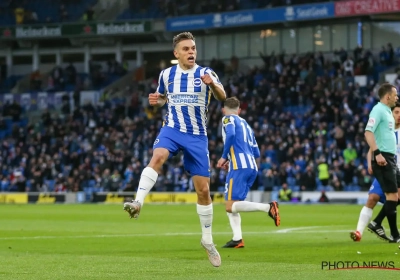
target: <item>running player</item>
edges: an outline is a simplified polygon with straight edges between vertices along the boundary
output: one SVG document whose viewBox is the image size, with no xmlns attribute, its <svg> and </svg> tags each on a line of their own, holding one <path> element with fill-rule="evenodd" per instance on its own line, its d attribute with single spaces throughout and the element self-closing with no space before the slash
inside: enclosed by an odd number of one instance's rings
<svg viewBox="0 0 400 280">
<path fill-rule="evenodd" d="M 176 35 L 173 39 L 173 52 L 178 61 L 178 65 L 163 70 L 159 77 L 159 83 L 156 93 L 149 94 L 149 103 L 153 106 L 160 107 L 167 103 L 168 107 L 168 113 L 164 120 L 164 124 L 153 146 L 153 155 L 149 164 L 142 172 L 135 200 L 124 204 L 124 210 L 128 212 L 131 218 L 137 218 L 141 210 L 146 196 L 155 184 L 158 176 L 158 172 L 168 158 L 177 155 L 179 151 L 183 151 L 184 157 L 184 168 L 191 175 L 197 194 L 197 212 L 199 216 L 202 232 L 201 245 L 206 251 L 212 265 L 217 267 L 221 265 L 221 258 L 213 243 L 212 233 L 213 207 L 209 189 L 210 179 L 210 173 L 207 132 L 206 126 L 208 107 L 212 93 L 217 100 L 222 101 L 226 100 L 226 93 L 215 72 L 208 68 L 202 67 L 196 64 L 197 51 L 193 35 L 189 31 Z"/>
<path fill-rule="evenodd" d="M 275 201 L 268 204 L 259 203 L 244 201 L 258 174 L 256 159 L 260 157 L 260 152 L 252 129 L 243 118 L 239 117 L 240 111 L 240 101 L 235 97 L 227 98 L 222 109 L 224 116 L 222 120 L 223 126 L 222 132 L 224 143 L 224 148 L 223 153 L 217 164 L 217 168 L 228 167 L 229 171 L 227 175 L 225 191 L 226 210 L 233 233 L 233 238 L 222 247 L 227 248 L 243 248 L 244 244 L 242 236 L 240 212 L 245 212 L 262 211 L 268 213 L 270 217 L 274 220 L 276 226 L 280 226 L 280 219 L 278 205 Z"/>
<path fill-rule="evenodd" d="M 366 205 L 362 209 L 359 218 L 357 226 L 357 230 L 350 233 L 350 238 L 357 242 L 361 240 L 363 232 L 368 223 L 368 230 L 377 235 L 381 239 L 385 241 L 390 241 L 392 238 L 387 237 L 383 228 L 382 223 L 383 220 L 386 215 L 385 211 L 380 210 L 382 211 L 373 221 L 369 222 L 372 217 L 373 210 L 377 203 L 380 202 L 383 204 L 387 201 L 384 193 L 380 185 L 376 179 L 372 183 L 369 193 L 368 199 Z M 392 113 L 395 120 L 396 151 L 397 167 L 400 168 L 400 103 L 396 101 L 396 105 L 392 109 Z M 371 164 L 371 160 L 372 154 L 370 150 L 367 156 L 368 166 L 368 170 L 369 174 L 373 175 Z"/>
</svg>

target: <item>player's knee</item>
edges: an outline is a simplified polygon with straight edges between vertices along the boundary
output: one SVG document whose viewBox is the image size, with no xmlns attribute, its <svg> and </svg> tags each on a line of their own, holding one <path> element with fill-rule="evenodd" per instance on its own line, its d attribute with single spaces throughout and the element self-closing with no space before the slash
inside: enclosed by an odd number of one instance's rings
<svg viewBox="0 0 400 280">
<path fill-rule="evenodd" d="M 167 160 L 168 156 L 168 151 L 164 152 L 165 151 L 155 151 L 153 154 L 152 158 L 149 164 L 149 167 L 151 167 L 156 170 L 158 170 L 164 163 Z"/>
<path fill-rule="evenodd" d="M 227 202 L 226 200 L 225 206 L 226 212 L 231 213 L 232 213 L 232 208 L 233 202 L 229 200 Z"/>
<path fill-rule="evenodd" d="M 375 207 L 379 200 L 379 197 L 372 196 L 372 197 L 370 196 L 367 201 L 366 203 L 366 207 L 371 208 L 369 209 L 373 209 Z"/>
<path fill-rule="evenodd" d="M 197 188 L 197 194 L 200 199 L 208 199 L 210 195 L 210 194 L 209 190 L 208 185 L 204 185 L 203 187 L 202 185 Z"/>
</svg>

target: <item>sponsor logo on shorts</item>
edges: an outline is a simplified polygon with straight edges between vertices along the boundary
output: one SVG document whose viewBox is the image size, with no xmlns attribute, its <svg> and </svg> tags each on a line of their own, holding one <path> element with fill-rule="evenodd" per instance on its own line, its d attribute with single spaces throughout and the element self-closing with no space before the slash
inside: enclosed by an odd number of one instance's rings
<svg viewBox="0 0 400 280">
<path fill-rule="evenodd" d="M 157 145 L 158 144 L 160 140 L 158 139 L 157 138 L 154 142 L 153 146 Z"/>
</svg>

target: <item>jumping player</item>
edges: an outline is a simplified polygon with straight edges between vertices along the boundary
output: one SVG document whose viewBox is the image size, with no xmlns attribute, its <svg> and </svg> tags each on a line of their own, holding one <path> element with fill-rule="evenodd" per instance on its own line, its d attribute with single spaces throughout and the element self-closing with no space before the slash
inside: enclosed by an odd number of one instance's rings
<svg viewBox="0 0 400 280">
<path fill-rule="evenodd" d="M 385 204 L 386 198 L 384 193 L 378 181 L 375 179 L 373 182 L 369 191 L 368 199 L 365 206 L 361 210 L 357 226 L 357 230 L 350 232 L 351 239 L 357 242 L 361 240 L 364 230 L 368 223 L 368 230 L 377 235 L 381 239 L 385 241 L 391 241 L 393 240 L 386 235 L 382 223 L 383 220 L 386 215 L 384 207 L 378 215 L 374 220 L 370 222 L 371 217 L 372 219 L 373 210 L 378 202 Z M 396 149 L 396 157 L 397 167 L 400 168 L 400 103 L 396 101 L 395 107 L 391 108 L 395 123 Z M 371 162 L 372 156 L 372 152 L 370 149 L 367 156 L 368 166 L 368 171 L 371 176 L 373 174 L 372 169 Z"/>
<path fill-rule="evenodd" d="M 209 189 L 210 181 L 210 169 L 206 123 L 209 103 L 212 93 L 217 100 L 222 101 L 226 100 L 226 93 L 215 72 L 208 68 L 195 64 L 197 52 L 194 36 L 189 32 L 177 34 L 173 39 L 173 52 L 178 61 L 178 65 L 166 69 L 161 72 L 156 93 L 149 94 L 149 103 L 153 106 L 160 107 L 167 103 L 168 107 L 168 112 L 164 120 L 164 124 L 153 146 L 153 155 L 149 164 L 142 172 L 135 200 L 124 204 L 124 210 L 128 212 L 131 218 L 137 218 L 142 208 L 146 196 L 155 184 L 158 176 L 158 172 L 168 158 L 177 155 L 179 151 L 183 151 L 184 157 L 184 168 L 191 175 L 197 195 L 197 212 L 199 216 L 202 230 L 201 244 L 208 254 L 209 260 L 213 266 L 217 267 L 221 266 L 221 258 L 213 243 L 212 233 L 213 207 Z"/>
<path fill-rule="evenodd" d="M 240 102 L 236 97 L 227 98 L 222 109 L 224 116 L 222 120 L 223 127 L 222 132 L 224 143 L 224 148 L 222 156 L 217 163 L 217 167 L 222 168 L 230 167 L 227 175 L 225 191 L 226 210 L 233 233 L 233 238 L 222 247 L 227 248 L 243 248 L 244 244 L 242 236 L 240 212 L 245 212 L 262 211 L 268 213 L 270 217 L 274 220 L 276 226 L 280 226 L 280 219 L 278 205 L 275 201 L 268 204 L 259 203 L 244 201 L 257 176 L 257 166 L 256 159 L 260 157 L 260 152 L 252 129 L 243 118 L 239 117 L 240 111 Z"/>
</svg>

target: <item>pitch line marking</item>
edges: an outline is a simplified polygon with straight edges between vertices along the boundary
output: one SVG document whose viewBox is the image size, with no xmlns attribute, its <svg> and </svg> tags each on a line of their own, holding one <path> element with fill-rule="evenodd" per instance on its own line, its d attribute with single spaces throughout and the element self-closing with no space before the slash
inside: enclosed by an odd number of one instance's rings
<svg viewBox="0 0 400 280">
<path fill-rule="evenodd" d="M 132 234 L 120 234 L 112 235 L 114 234 L 104 235 L 85 235 L 73 236 L 75 235 L 67 236 L 32 236 L 10 237 L 0 237 L 0 240 L 24 240 L 47 239 L 72 239 L 95 238 L 107 238 L 130 237 L 145 237 L 168 236 L 184 236 L 201 235 L 201 232 L 180 232 L 175 233 L 154 233 Z M 303 233 L 337 233 L 350 232 L 350 230 L 306 230 L 309 229 L 322 228 L 325 226 L 320 226 L 318 227 L 314 226 L 312 227 L 305 227 L 291 228 L 274 231 L 264 232 L 245 232 L 242 234 L 251 235 L 255 235 L 278 234 L 287 234 L 294 233 L 298 234 Z M 214 232 L 213 235 L 227 235 L 232 234 L 232 232 Z"/>
</svg>

